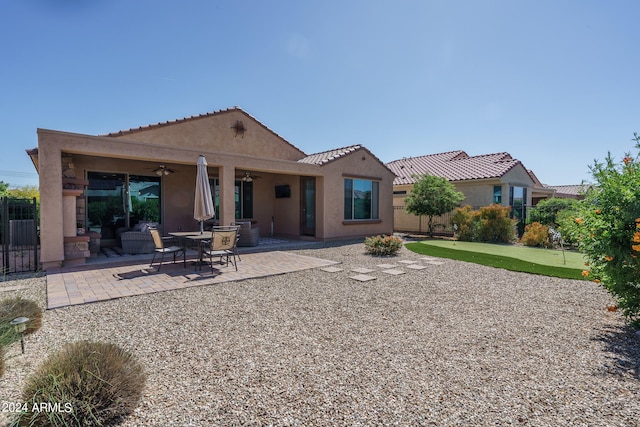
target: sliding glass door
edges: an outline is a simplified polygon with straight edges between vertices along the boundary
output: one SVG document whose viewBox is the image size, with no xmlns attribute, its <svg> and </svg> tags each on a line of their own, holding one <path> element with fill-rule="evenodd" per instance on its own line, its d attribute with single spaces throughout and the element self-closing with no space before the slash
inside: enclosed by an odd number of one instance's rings
<svg viewBox="0 0 640 427">
<path fill-rule="evenodd" d="M 87 193 L 87 200 L 86 213 L 89 230 L 101 233 L 102 240 L 116 239 L 116 230 L 121 227 L 131 227 L 139 221 L 160 222 L 161 218 L 160 206 L 161 178 L 156 176 L 149 176 L 96 172 L 88 172 L 87 176 L 89 183 Z"/>
</svg>

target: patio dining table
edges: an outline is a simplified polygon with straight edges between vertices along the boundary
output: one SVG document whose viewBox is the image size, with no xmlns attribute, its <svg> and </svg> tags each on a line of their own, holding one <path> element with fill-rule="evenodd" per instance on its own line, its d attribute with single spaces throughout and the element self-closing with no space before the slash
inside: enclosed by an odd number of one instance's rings
<svg viewBox="0 0 640 427">
<path fill-rule="evenodd" d="M 211 232 L 189 231 L 179 231 L 177 232 L 169 232 L 168 234 L 173 237 L 179 239 L 184 250 L 186 251 L 188 241 L 195 242 L 198 248 L 198 260 L 196 264 L 197 269 L 201 267 L 203 263 L 203 246 L 206 242 L 211 240 L 212 234 Z"/>
</svg>

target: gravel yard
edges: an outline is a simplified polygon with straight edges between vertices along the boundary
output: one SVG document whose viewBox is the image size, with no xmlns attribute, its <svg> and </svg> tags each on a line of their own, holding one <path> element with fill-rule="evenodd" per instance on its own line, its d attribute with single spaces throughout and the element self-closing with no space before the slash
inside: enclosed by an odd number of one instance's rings
<svg viewBox="0 0 640 427">
<path fill-rule="evenodd" d="M 0 381 L 0 401 L 17 401 L 24 379 L 46 356 L 66 342 L 89 339 L 113 342 L 133 352 L 146 368 L 149 377 L 139 407 L 121 426 L 341 425 L 516 426 L 640 426 L 640 338 L 626 326 L 621 314 L 605 309 L 613 300 L 594 283 L 534 276 L 449 260 L 439 265 L 426 263 L 422 256 L 403 249 L 398 257 L 365 256 L 363 243 L 295 250 L 300 254 L 338 261 L 342 271 L 328 272 L 316 269 L 269 277 L 120 299 L 47 311 L 40 331 L 26 338 L 27 353 L 22 357 L 18 343 L 9 348 L 5 375 Z M 19 294 L 45 304 L 45 278 L 0 282 L 0 298 Z M 362 282 L 351 279 L 356 268 L 369 268 L 375 280 Z M 405 274 L 392 275 L 382 272 L 379 264 L 390 264 Z M 427 268 L 411 271 L 400 260 L 412 260 Z"/>
</svg>

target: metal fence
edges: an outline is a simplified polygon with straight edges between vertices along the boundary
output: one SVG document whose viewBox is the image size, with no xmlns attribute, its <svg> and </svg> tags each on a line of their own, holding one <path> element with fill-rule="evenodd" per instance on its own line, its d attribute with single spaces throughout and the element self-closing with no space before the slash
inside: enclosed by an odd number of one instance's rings
<svg viewBox="0 0 640 427">
<path fill-rule="evenodd" d="M 39 236 L 38 212 L 36 199 L 18 199 L 5 197 L 0 199 L 1 204 L 0 211 L 0 271 L 3 275 L 13 273 L 32 272 L 38 269 Z"/>
<path fill-rule="evenodd" d="M 428 225 L 428 217 L 424 216 L 418 216 L 407 213 L 404 206 L 394 206 L 394 230 L 398 232 L 404 232 L 422 234 L 426 234 L 429 232 Z M 432 221 L 434 231 L 434 235 L 452 236 L 454 232 L 453 226 L 450 222 L 454 212 L 452 211 L 440 216 L 434 217 Z"/>
</svg>

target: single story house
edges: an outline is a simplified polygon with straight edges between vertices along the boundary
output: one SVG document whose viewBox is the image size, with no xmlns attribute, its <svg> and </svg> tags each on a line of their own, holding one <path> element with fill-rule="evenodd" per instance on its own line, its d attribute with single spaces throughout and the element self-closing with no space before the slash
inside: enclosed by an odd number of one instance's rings
<svg viewBox="0 0 640 427">
<path fill-rule="evenodd" d="M 570 198 L 578 200 L 583 200 L 588 192 L 593 189 L 593 184 L 578 184 L 576 185 L 570 185 L 548 186 L 544 186 L 547 188 L 554 191 L 553 197 L 564 198 Z"/>
<path fill-rule="evenodd" d="M 445 178 L 466 196 L 460 204 L 478 207 L 499 204 L 513 207 L 516 215 L 523 215 L 527 206 L 531 206 L 534 197 L 551 196 L 555 191 L 543 186 L 532 171 L 526 169 L 522 162 L 514 158 L 508 153 L 504 152 L 472 156 L 461 150 L 406 158 L 386 163 L 387 167 L 397 175 L 394 182 L 395 229 L 399 231 L 422 231 L 422 227 L 419 223 L 420 219 L 408 214 L 404 210 L 404 199 L 410 193 L 413 186 L 423 175 L 428 174 Z"/>
<path fill-rule="evenodd" d="M 238 221 L 251 222 L 261 235 L 276 235 L 300 239 L 331 240 L 393 233 L 393 187 L 394 173 L 364 146 L 354 145 L 308 155 L 237 106 L 224 110 L 97 136 L 43 129 L 38 129 L 38 147 L 27 151 L 39 175 L 41 201 L 40 210 L 41 261 L 43 269 L 83 262 L 100 246 L 118 245 L 119 230 L 127 230 L 141 222 L 157 222 L 162 233 L 198 229 L 198 223 L 193 217 L 197 159 L 201 155 L 205 155 L 216 212 L 216 223 L 225 225 Z"/>
</svg>

